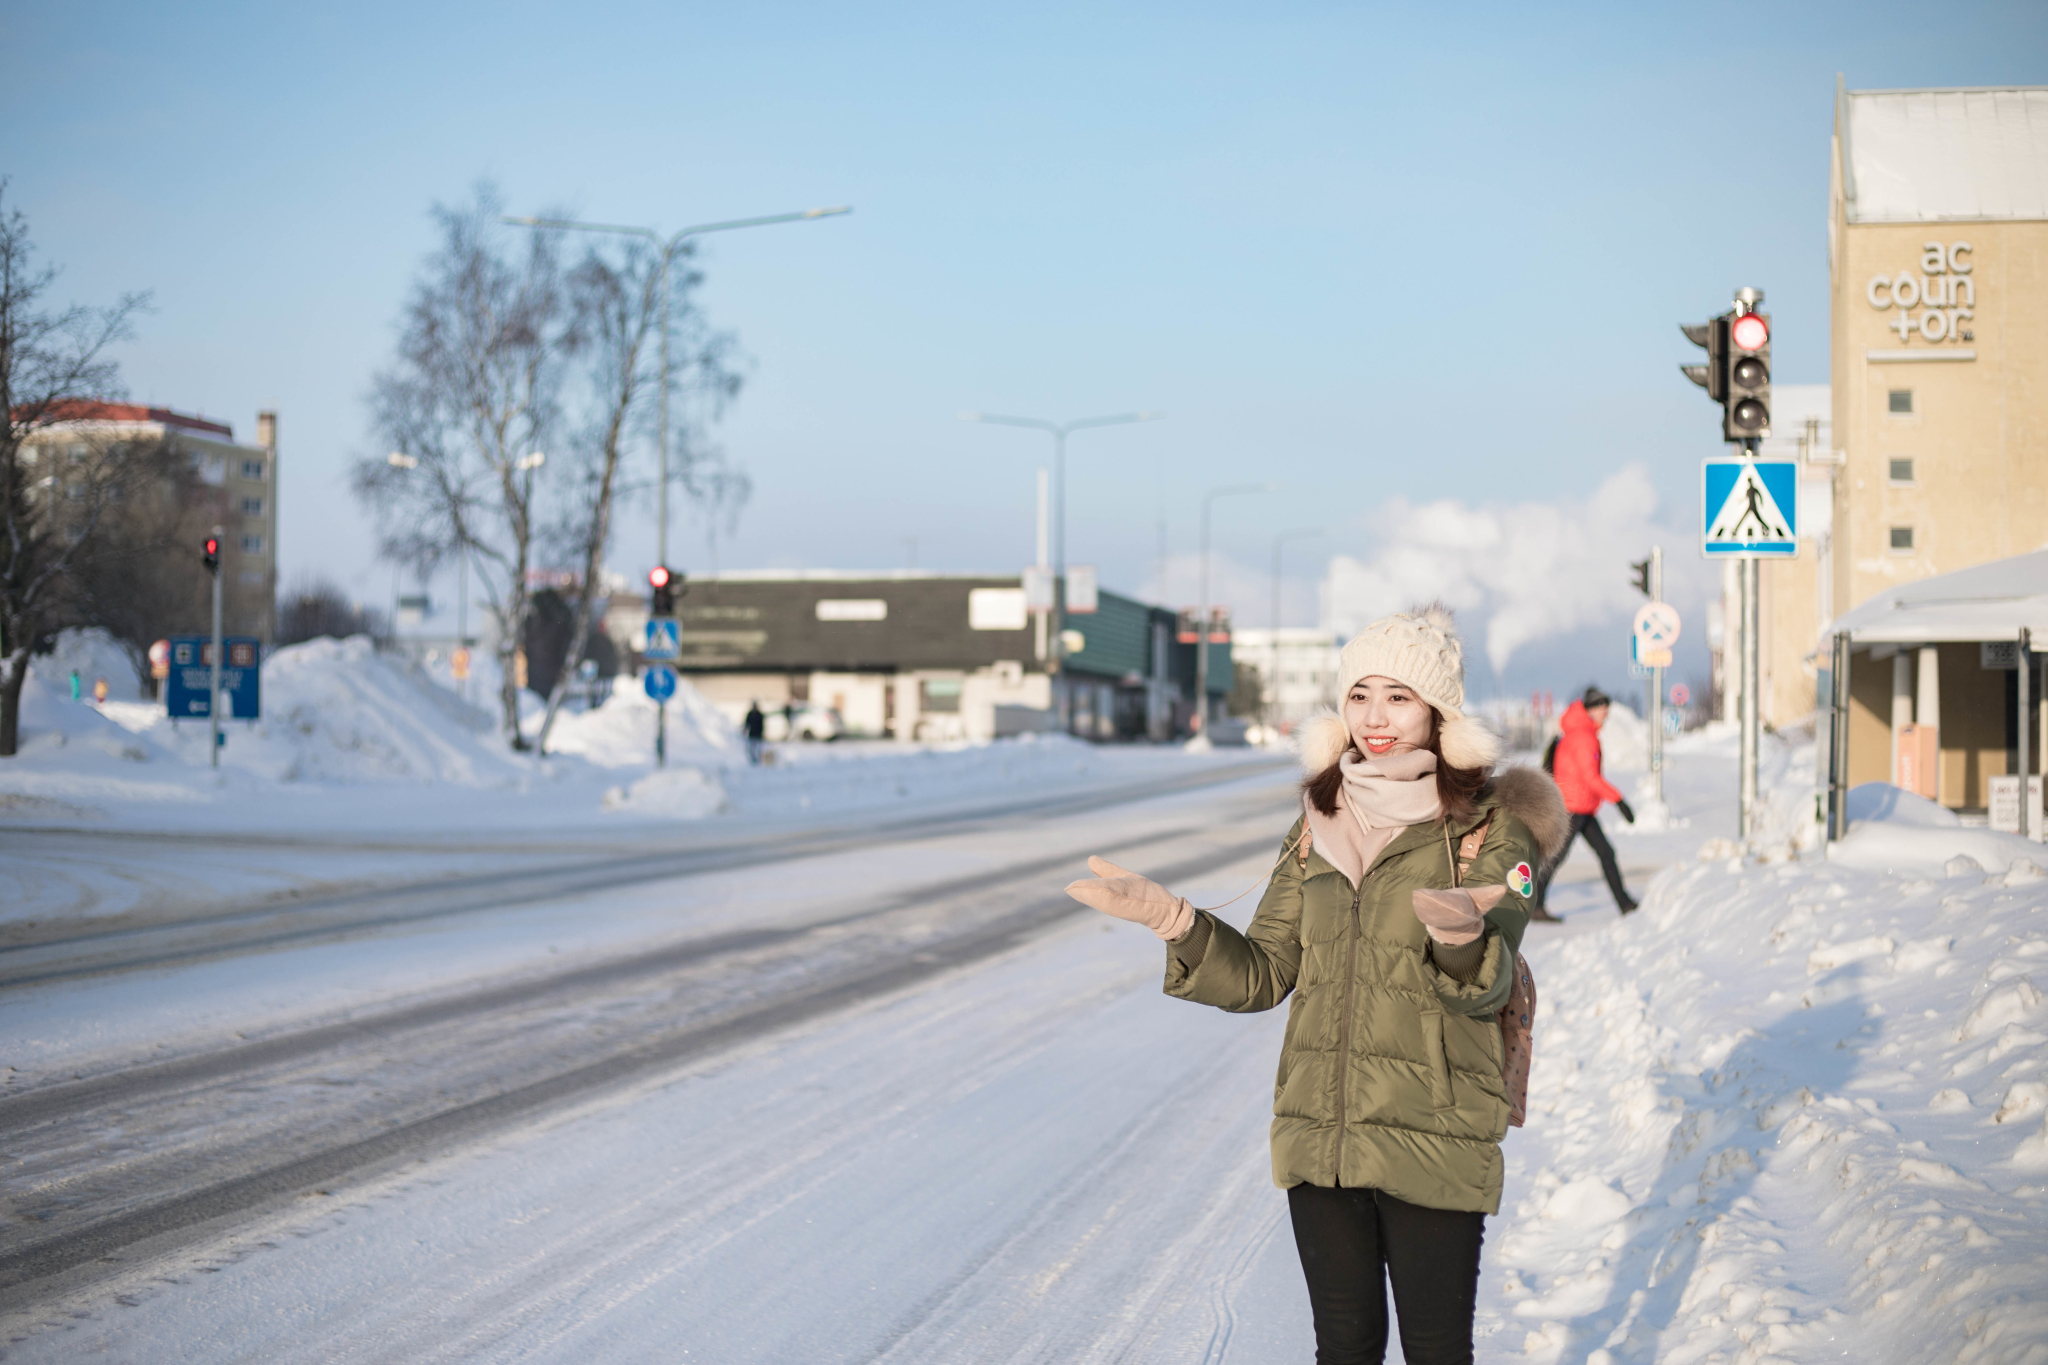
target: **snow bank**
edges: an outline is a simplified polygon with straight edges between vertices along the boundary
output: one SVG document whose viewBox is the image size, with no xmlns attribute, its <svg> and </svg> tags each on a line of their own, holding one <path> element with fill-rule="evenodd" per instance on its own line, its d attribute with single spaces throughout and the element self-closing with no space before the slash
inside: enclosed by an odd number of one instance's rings
<svg viewBox="0 0 2048 1365">
<path fill-rule="evenodd" d="M 1820 1360 L 2035 1362 L 2048 1356 L 2048 1121 L 2048 1007 L 2031 974 L 2048 971 L 2048 876 L 2023 857 L 1962 858 L 1943 849 L 1992 847 L 1920 804 L 1858 789 L 1864 822 L 1836 858 L 1763 865 L 1728 859 L 1671 867 L 1655 879 L 1641 913 L 1595 932 L 1530 944 L 1541 996 L 1529 1127 L 1510 1139 L 1509 1207 L 1490 1259 L 1507 1295 L 1482 1324 L 1503 1354 L 1544 1361 L 1649 1362 Z"/>
</svg>

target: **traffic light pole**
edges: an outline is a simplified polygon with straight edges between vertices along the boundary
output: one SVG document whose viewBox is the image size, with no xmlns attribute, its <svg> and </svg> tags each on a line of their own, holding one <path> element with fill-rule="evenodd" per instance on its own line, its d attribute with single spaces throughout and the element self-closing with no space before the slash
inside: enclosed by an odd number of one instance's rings
<svg viewBox="0 0 2048 1365">
<path fill-rule="evenodd" d="M 1759 591 L 1759 567 L 1757 559 L 1745 556 L 1738 563 L 1740 606 L 1740 683 L 1739 834 L 1745 843 L 1756 834 L 1758 790 L 1758 762 L 1760 743 Z M 1745 452 L 1753 457 L 1757 446 L 1754 438 L 1742 442 Z"/>
<path fill-rule="evenodd" d="M 221 578 L 218 563 L 211 567 L 211 660 L 209 690 L 210 746 L 211 768 L 218 769 L 221 744 L 221 696 L 223 661 L 223 615 Z M 222 528 L 215 527 L 214 534 L 218 538 Z"/>
</svg>

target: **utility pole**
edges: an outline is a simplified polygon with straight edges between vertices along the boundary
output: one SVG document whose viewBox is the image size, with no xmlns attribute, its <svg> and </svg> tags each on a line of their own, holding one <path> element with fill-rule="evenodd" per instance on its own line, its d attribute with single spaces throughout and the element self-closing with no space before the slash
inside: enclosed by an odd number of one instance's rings
<svg viewBox="0 0 2048 1365">
<path fill-rule="evenodd" d="M 960 412 L 960 420 L 1033 429 L 1047 432 L 1055 438 L 1052 474 L 1053 528 L 1053 585 L 1048 672 L 1057 676 L 1063 672 L 1066 586 L 1065 511 L 1066 494 L 1065 443 L 1067 435 L 1075 430 L 1156 420 L 1165 416 L 1162 412 L 1145 411 L 1073 420 L 1061 423 L 1045 419 L 976 412 Z M 1071 710 L 1064 677 L 1055 679 L 1053 703 L 1062 730 L 1070 728 Z"/>
<path fill-rule="evenodd" d="M 205 544 L 204 562 L 211 579 L 211 642 L 209 696 L 210 742 L 210 766 L 218 769 L 222 735 L 220 719 L 223 658 L 223 606 L 219 562 L 220 539 L 224 532 L 222 527 L 214 526 Z"/>
</svg>

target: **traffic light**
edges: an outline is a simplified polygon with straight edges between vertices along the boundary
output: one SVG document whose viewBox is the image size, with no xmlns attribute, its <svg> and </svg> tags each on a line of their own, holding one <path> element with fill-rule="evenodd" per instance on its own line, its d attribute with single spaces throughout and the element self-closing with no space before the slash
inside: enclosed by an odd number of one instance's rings
<svg viewBox="0 0 2048 1365">
<path fill-rule="evenodd" d="M 1758 439 L 1770 435 L 1770 329 L 1768 316 L 1756 311 L 1748 301 L 1740 299 L 1729 324 L 1728 370 L 1723 439 L 1738 441 Z"/>
<path fill-rule="evenodd" d="M 1679 366 L 1686 377 L 1706 390 L 1708 397 L 1723 407 L 1723 440 L 1746 443 L 1770 435 L 1769 400 L 1769 318 L 1756 309 L 1763 300 L 1763 292 L 1747 287 L 1737 292 L 1732 309 L 1702 324 L 1681 324 L 1680 329 L 1689 341 L 1707 351 L 1706 362 Z"/>
<path fill-rule="evenodd" d="M 650 615 L 656 617 L 668 617 L 675 615 L 675 600 L 679 593 L 679 581 L 681 576 L 665 566 L 657 566 L 649 571 L 648 577 L 651 589 Z"/>
<path fill-rule="evenodd" d="M 1723 402 L 1727 392 L 1728 351 L 1727 316 L 1722 315 L 1702 324 L 1681 324 L 1680 329 L 1690 342 L 1707 350 L 1706 363 L 1679 366 L 1686 377 L 1706 390 L 1708 397 L 1715 402 Z"/>
<path fill-rule="evenodd" d="M 1632 562 L 1630 566 L 1632 571 L 1631 581 L 1637 590 L 1647 596 L 1653 596 L 1650 579 L 1652 560 L 1647 559 L 1639 562 Z"/>
<path fill-rule="evenodd" d="M 206 570 L 210 573 L 217 575 L 219 567 L 219 548 L 220 544 L 218 536 L 208 535 L 203 542 L 203 563 Z"/>
</svg>

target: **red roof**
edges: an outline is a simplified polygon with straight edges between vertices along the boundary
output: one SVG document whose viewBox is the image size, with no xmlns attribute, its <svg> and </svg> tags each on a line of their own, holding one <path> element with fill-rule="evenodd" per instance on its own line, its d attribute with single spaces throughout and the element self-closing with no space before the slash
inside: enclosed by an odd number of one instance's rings
<svg viewBox="0 0 2048 1365">
<path fill-rule="evenodd" d="M 195 415 L 181 414 L 167 408 L 92 400 L 65 400 L 52 405 L 44 419 L 46 423 L 97 421 L 112 422 L 155 422 L 167 427 L 209 434 L 232 442 L 234 432 L 229 424 Z"/>
</svg>

